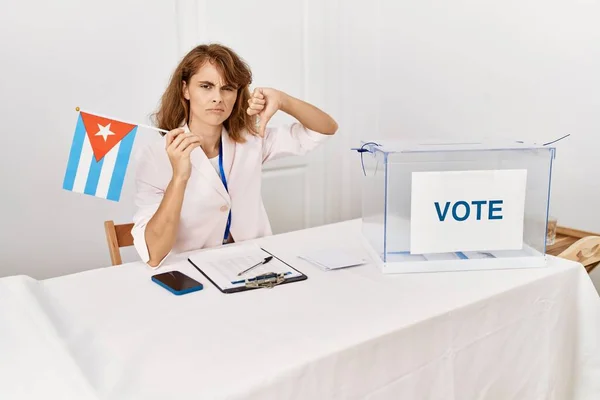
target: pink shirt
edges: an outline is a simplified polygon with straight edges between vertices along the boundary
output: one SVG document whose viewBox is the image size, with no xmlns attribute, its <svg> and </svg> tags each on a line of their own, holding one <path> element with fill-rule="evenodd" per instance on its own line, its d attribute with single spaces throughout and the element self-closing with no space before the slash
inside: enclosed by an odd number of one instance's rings
<svg viewBox="0 0 600 400">
<path fill-rule="evenodd" d="M 185 191 L 178 233 L 172 252 L 179 252 L 223 245 L 223 238 L 230 208 L 232 212 L 230 232 L 236 242 L 266 236 L 272 234 L 270 223 L 261 198 L 261 176 L 263 163 L 285 156 L 303 155 L 314 149 L 329 137 L 306 128 L 298 123 L 274 128 L 268 127 L 263 138 L 246 134 L 246 143 L 236 143 L 230 139 L 227 131 L 223 128 L 222 136 L 223 152 L 223 168 L 225 172 L 229 193 L 225 189 L 219 175 L 201 148 L 196 148 L 191 154 L 192 172 Z M 136 156 L 136 189 L 135 204 L 137 209 L 133 218 L 134 226 L 132 233 L 136 250 L 143 261 L 147 263 L 150 258 L 145 240 L 145 227 L 158 208 L 172 176 L 172 169 L 165 147 L 165 138 L 160 139 L 142 149 Z"/>
</svg>

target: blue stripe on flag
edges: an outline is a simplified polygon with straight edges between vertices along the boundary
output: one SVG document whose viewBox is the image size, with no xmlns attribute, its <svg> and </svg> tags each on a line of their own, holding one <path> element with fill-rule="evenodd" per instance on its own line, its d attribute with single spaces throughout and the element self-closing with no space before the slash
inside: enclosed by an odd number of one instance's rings
<svg viewBox="0 0 600 400">
<path fill-rule="evenodd" d="M 133 130 L 122 139 L 120 145 L 110 185 L 107 196 L 107 200 L 119 201 L 123 184 L 133 145 L 137 130 L 137 125 Z"/>
<path fill-rule="evenodd" d="M 71 191 L 73 190 L 74 183 L 84 142 L 86 136 L 86 132 L 81 115 L 80 113 L 76 126 L 66 170 L 63 183 L 63 189 Z"/>
<path fill-rule="evenodd" d="M 89 172 L 86 184 L 84 191 L 85 194 L 95 196 L 101 171 L 102 171 L 102 167 L 104 160 L 104 156 L 100 161 L 96 161 L 96 157 L 92 156 Z"/>
</svg>

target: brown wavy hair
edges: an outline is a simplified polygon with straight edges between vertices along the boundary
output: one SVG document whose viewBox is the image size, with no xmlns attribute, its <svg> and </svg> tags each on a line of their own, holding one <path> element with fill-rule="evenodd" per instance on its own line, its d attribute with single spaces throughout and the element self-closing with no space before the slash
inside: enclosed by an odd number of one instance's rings
<svg viewBox="0 0 600 400">
<path fill-rule="evenodd" d="M 169 131 L 181 126 L 182 122 L 189 123 L 190 113 L 189 101 L 183 97 L 183 81 L 189 86 L 191 77 L 207 62 L 211 62 L 223 76 L 227 84 L 232 85 L 237 88 L 237 100 L 228 119 L 224 121 L 224 125 L 230 137 L 236 142 L 245 142 L 242 135 L 244 131 L 254 135 L 258 134 L 256 126 L 256 116 L 249 116 L 246 112 L 248 101 L 251 97 L 249 86 L 252 82 L 252 74 L 248 65 L 231 49 L 221 44 L 204 44 L 196 47 L 184 56 L 173 73 L 167 88 L 162 96 L 158 110 L 154 115 L 154 121 L 158 127 Z"/>
</svg>

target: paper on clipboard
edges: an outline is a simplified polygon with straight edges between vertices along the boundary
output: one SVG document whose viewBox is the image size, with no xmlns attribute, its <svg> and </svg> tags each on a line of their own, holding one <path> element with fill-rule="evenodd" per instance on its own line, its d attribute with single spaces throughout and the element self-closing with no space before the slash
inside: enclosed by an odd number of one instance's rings
<svg viewBox="0 0 600 400">
<path fill-rule="evenodd" d="M 221 289 L 224 290 L 245 286 L 245 279 L 252 279 L 257 276 L 268 273 L 284 274 L 286 279 L 297 277 L 303 275 L 274 256 L 271 261 L 255 268 L 240 276 L 238 274 L 259 262 L 271 255 L 256 244 L 243 244 L 245 245 L 228 246 L 218 249 L 212 249 L 208 251 L 203 251 L 193 254 L 189 257 L 190 261 L 196 266 Z"/>
</svg>

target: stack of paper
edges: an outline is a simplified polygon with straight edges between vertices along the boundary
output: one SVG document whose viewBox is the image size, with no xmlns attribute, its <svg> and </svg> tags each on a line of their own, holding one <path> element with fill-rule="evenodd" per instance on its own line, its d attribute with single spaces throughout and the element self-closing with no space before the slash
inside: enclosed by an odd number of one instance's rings
<svg viewBox="0 0 600 400">
<path fill-rule="evenodd" d="M 327 271 L 361 265 L 367 262 L 364 258 L 354 255 L 349 252 L 338 249 L 322 249 L 309 252 L 298 257 L 312 263 L 323 270 Z"/>
</svg>

